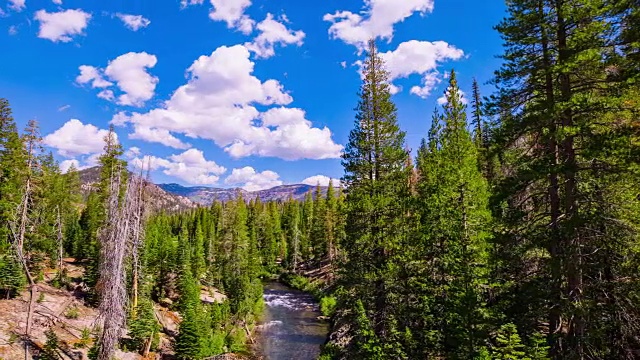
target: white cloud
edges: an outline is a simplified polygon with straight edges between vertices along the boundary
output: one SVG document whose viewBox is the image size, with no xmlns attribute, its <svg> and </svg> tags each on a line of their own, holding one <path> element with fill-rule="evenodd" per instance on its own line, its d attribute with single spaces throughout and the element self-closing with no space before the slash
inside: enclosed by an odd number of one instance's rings
<svg viewBox="0 0 640 360">
<path fill-rule="evenodd" d="M 263 21 L 259 23 L 256 28 L 260 33 L 252 42 L 245 45 L 249 50 L 255 52 L 258 57 L 263 58 L 267 58 L 275 55 L 274 46 L 278 44 L 285 46 L 290 44 L 294 44 L 298 46 L 302 46 L 305 34 L 302 30 L 295 31 L 288 29 L 283 23 L 288 21 L 286 16 L 281 18 L 282 22 L 275 20 L 272 14 L 268 13 Z"/>
<path fill-rule="evenodd" d="M 422 76 L 421 86 L 413 86 L 410 91 L 413 94 L 424 98 L 428 97 L 433 89 L 441 80 L 440 75 L 436 69 L 444 62 L 448 61 L 461 59 L 464 55 L 463 51 L 443 41 L 435 41 L 435 42 L 411 40 L 400 44 L 395 50 L 386 52 L 380 53 L 381 58 L 385 61 L 386 68 L 389 72 L 391 81 L 417 74 Z M 401 88 L 392 84 L 392 93 L 400 92 Z M 362 66 L 361 61 L 358 65 Z"/>
<path fill-rule="evenodd" d="M 90 166 L 82 166 L 78 160 L 76 159 L 69 159 L 61 162 L 60 162 L 59 166 L 61 173 L 65 174 L 66 173 L 68 172 L 72 165 L 77 170 L 82 170 L 87 168 Z"/>
<path fill-rule="evenodd" d="M 288 160 L 293 160 L 303 158 L 319 159 L 336 158 L 340 156 L 342 146 L 335 144 L 331 139 L 331 131 L 327 128 L 313 128 L 311 122 L 306 119 L 304 110 L 296 108 L 279 107 L 270 109 L 261 115 L 264 130 L 260 132 L 255 132 L 249 141 L 237 140 L 225 150 L 234 158 L 238 158 L 252 155 L 265 156 L 273 156 Z M 268 127 L 274 127 L 274 130 L 269 130 Z"/>
<path fill-rule="evenodd" d="M 396 50 L 381 53 L 380 55 L 385 62 L 386 67 L 390 74 L 391 78 L 395 79 L 405 77 L 415 73 L 424 74 L 434 70 L 441 63 L 448 60 L 457 60 L 465 56 L 463 51 L 443 41 L 437 41 L 433 42 L 412 40 L 400 44 Z"/>
<path fill-rule="evenodd" d="M 204 0 L 181 0 L 181 8 L 183 8 L 183 9 L 190 5 L 199 5 L 203 4 Z"/>
<path fill-rule="evenodd" d="M 147 68 L 152 68 L 157 64 L 157 59 L 155 55 L 151 55 L 145 52 L 138 53 L 130 52 L 119 56 L 110 62 L 104 72 L 111 80 L 115 81 L 120 89 L 124 93 L 118 97 L 118 104 L 122 105 L 139 106 L 143 106 L 144 102 L 152 98 L 154 94 L 158 78 L 147 73 Z"/>
<path fill-rule="evenodd" d="M 225 184 L 236 185 L 240 185 L 245 190 L 250 191 L 254 191 L 266 189 L 281 185 L 284 183 L 279 179 L 279 175 L 273 171 L 267 170 L 257 173 L 254 168 L 247 166 L 248 167 L 233 169 L 232 174 L 225 179 Z"/>
<path fill-rule="evenodd" d="M 116 13 L 115 15 L 121 20 L 122 20 L 126 27 L 134 31 L 138 31 L 141 28 L 147 27 L 151 23 L 149 19 L 145 18 L 141 15 L 132 15 L 128 14 Z"/>
<path fill-rule="evenodd" d="M 71 119 L 64 124 L 61 128 L 43 138 L 44 144 L 57 150 L 59 154 L 65 157 L 74 157 L 78 155 L 84 155 L 98 153 L 102 151 L 104 143 L 104 138 L 108 135 L 108 130 L 100 129 L 91 124 L 84 124 L 79 120 L 75 119 Z"/>
<path fill-rule="evenodd" d="M 84 65 L 79 66 L 80 74 L 76 78 L 76 82 L 80 84 L 85 84 L 91 82 L 91 86 L 94 88 L 102 88 L 110 86 L 114 84 L 106 80 L 105 80 L 98 69 L 92 66 Z"/>
<path fill-rule="evenodd" d="M 52 0 L 53 3 L 58 5 L 62 5 L 62 0 Z"/>
<path fill-rule="evenodd" d="M 324 175 L 315 175 L 302 180 L 302 184 L 311 185 L 311 186 L 315 186 L 319 184 L 321 186 L 328 186 L 331 181 L 333 187 L 337 187 L 340 183 L 340 179 L 331 178 Z"/>
<path fill-rule="evenodd" d="M 49 13 L 44 10 L 40 10 L 35 13 L 35 19 L 40 22 L 40 27 L 38 37 L 56 42 L 68 42 L 72 41 L 72 36 L 77 35 L 83 35 L 83 32 L 91 18 L 91 14 L 85 12 L 79 9 L 70 9 L 64 11 Z"/>
<path fill-rule="evenodd" d="M 437 99 L 437 104 L 442 106 L 447 104 L 448 102 L 447 95 L 448 97 L 449 92 L 449 88 L 447 88 L 447 89 L 441 97 Z M 464 91 L 460 90 L 459 89 L 460 96 L 460 100 L 462 104 L 468 104 L 468 100 Z"/>
<path fill-rule="evenodd" d="M 8 7 L 13 10 L 20 12 L 21 11 L 26 7 L 25 0 L 9 0 L 9 5 Z"/>
<path fill-rule="evenodd" d="M 114 81 L 122 94 L 117 97 L 117 102 L 120 105 L 135 106 L 139 107 L 143 106 L 146 101 L 152 98 L 155 92 L 155 88 L 159 80 L 158 78 L 149 74 L 147 70 L 154 67 L 157 62 L 156 56 L 143 52 L 140 53 L 130 52 L 119 56 L 115 59 L 109 62 L 108 66 L 103 71 L 95 67 L 87 65 L 79 66 L 80 74 L 75 81 L 80 84 L 85 84 L 91 82 L 93 88 L 104 88 L 112 86 Z M 109 101 L 116 100 L 116 97 L 113 90 L 109 89 L 104 89 L 98 95 L 98 97 Z M 106 76 L 111 81 L 104 80 Z"/>
<path fill-rule="evenodd" d="M 440 77 L 438 72 L 435 71 L 424 74 L 421 83 L 423 84 L 420 86 L 413 86 L 410 91 L 410 93 L 418 96 L 422 98 L 426 98 L 430 95 L 432 91 L 441 81 Z"/>
<path fill-rule="evenodd" d="M 340 39 L 346 43 L 356 46 L 360 50 L 364 49 L 366 44 L 369 39 L 374 38 L 392 39 L 394 31 L 394 24 L 401 22 L 415 13 L 425 14 L 432 11 L 434 7 L 434 0 L 364 0 L 365 4 L 365 9 L 359 14 L 353 13 L 349 11 L 338 11 L 333 14 L 326 14 L 323 18 L 324 20 L 332 23 L 329 29 L 329 33 L 332 38 Z"/>
<path fill-rule="evenodd" d="M 252 0 L 209 0 L 212 7 L 209 13 L 209 18 L 216 21 L 222 21 L 226 23 L 228 28 L 232 29 L 236 29 L 247 35 L 251 33 L 255 24 L 254 20 L 244 13 L 247 8 L 251 6 Z M 183 9 L 191 5 L 200 5 L 204 3 L 204 0 L 180 0 L 181 8 Z"/>
<path fill-rule="evenodd" d="M 210 0 L 210 2 L 213 7 L 208 16 L 213 20 L 226 22 L 228 28 L 235 28 L 245 34 L 251 33 L 255 22 L 251 19 L 244 12 L 251 4 L 251 0 Z"/>
<path fill-rule="evenodd" d="M 113 101 L 115 97 L 114 92 L 111 90 L 108 89 L 100 91 L 97 95 L 97 97 L 108 101 Z"/>
<path fill-rule="evenodd" d="M 177 133 L 193 138 L 210 139 L 234 157 L 254 155 L 279 157 L 292 160 L 304 158 L 319 159 L 339 157 L 342 146 L 334 143 L 329 128 L 314 128 L 310 121 L 306 120 L 304 111 L 299 109 L 273 108 L 262 114 L 254 106 L 286 105 L 294 101 L 277 80 L 262 81 L 252 75 L 254 66 L 247 48 L 241 45 L 230 47 L 222 46 L 208 56 L 201 56 L 187 70 L 189 81 L 177 89 L 163 107 L 154 109 L 146 113 L 134 113 L 130 115 L 117 114 L 112 121 L 119 124 L 129 123 L 133 125 L 135 138 L 152 142 L 159 142 L 179 149 L 186 144 L 172 140 L 159 139 L 153 130 L 161 131 L 164 136 Z"/>
<path fill-rule="evenodd" d="M 342 61 L 340 64 L 343 69 L 346 69 L 347 67 L 347 63 L 346 61 Z"/>
<path fill-rule="evenodd" d="M 132 159 L 137 157 L 140 156 L 141 152 L 140 148 L 136 147 L 131 147 L 125 151 L 124 155 L 126 159 Z"/>
<path fill-rule="evenodd" d="M 71 105 L 67 105 L 69 104 L 65 105 L 64 105 L 58 108 L 59 113 L 60 112 L 68 110 L 70 107 L 71 109 Z"/>
<path fill-rule="evenodd" d="M 16 35 L 18 32 L 18 27 L 15 25 L 11 25 L 8 30 L 8 34 L 14 36 L 12 35 Z"/>
<path fill-rule="evenodd" d="M 197 149 L 190 149 L 178 155 L 171 155 L 168 159 L 160 158 L 154 156 L 136 157 L 131 161 L 131 165 L 138 169 L 149 169 L 153 170 L 162 169 L 164 174 L 175 177 L 191 184 L 202 185 L 211 185 L 217 183 L 220 175 L 225 173 L 227 169 L 212 161 L 206 160 L 202 151 Z"/>
<path fill-rule="evenodd" d="M 137 139 L 146 141 L 151 142 L 156 142 L 164 145 L 170 147 L 178 149 L 186 149 L 190 147 L 190 144 L 183 142 L 171 134 L 168 130 L 159 128 L 154 128 L 142 126 L 134 126 L 134 132 L 129 135 L 129 139 Z"/>
</svg>

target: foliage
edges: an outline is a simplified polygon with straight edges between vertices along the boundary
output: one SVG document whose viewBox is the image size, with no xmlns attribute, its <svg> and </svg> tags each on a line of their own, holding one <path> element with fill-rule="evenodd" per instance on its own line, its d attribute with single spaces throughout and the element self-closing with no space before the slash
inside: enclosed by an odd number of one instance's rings
<svg viewBox="0 0 640 360">
<path fill-rule="evenodd" d="M 337 301 L 335 297 L 331 296 L 325 296 L 320 299 L 320 310 L 323 316 L 330 317 L 334 314 L 337 303 Z"/>
<path fill-rule="evenodd" d="M 42 358 L 45 360 L 57 360 L 61 358 L 58 353 L 59 345 L 59 340 L 55 332 L 51 328 L 45 332 L 46 337 L 46 341 L 43 350 Z"/>
<path fill-rule="evenodd" d="M 77 307 L 71 307 L 65 312 L 64 316 L 69 319 L 77 319 L 79 316 L 80 315 L 79 310 Z"/>
</svg>

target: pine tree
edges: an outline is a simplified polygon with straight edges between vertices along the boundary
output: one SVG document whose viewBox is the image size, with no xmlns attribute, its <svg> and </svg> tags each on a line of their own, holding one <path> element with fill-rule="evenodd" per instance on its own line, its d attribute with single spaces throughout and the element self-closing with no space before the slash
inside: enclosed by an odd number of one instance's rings
<svg viewBox="0 0 640 360">
<path fill-rule="evenodd" d="M 328 256 L 330 265 L 333 265 L 336 254 L 336 244 L 339 237 L 338 215 L 339 207 L 338 203 L 339 199 L 335 196 L 335 192 L 332 179 L 330 180 L 327 188 L 325 208 L 324 224 L 326 243 L 326 247 L 325 252 Z"/>
<path fill-rule="evenodd" d="M 26 156 L 25 146 L 23 140 L 20 136 L 13 118 L 9 102 L 5 99 L 0 98 L 0 240 L 6 244 L 10 242 L 10 233 L 9 222 L 13 219 L 15 211 L 22 198 L 22 185 L 27 171 L 26 166 Z"/>
<path fill-rule="evenodd" d="M 59 360 L 60 358 L 58 353 L 59 345 L 59 340 L 56 334 L 53 330 L 50 329 L 45 332 L 46 338 L 46 342 L 43 348 L 43 354 L 42 358 L 45 360 Z"/>
<path fill-rule="evenodd" d="M 313 197 L 314 197 L 313 205 L 314 213 L 311 234 L 311 241 L 313 249 L 314 259 L 319 260 L 326 254 L 327 246 L 326 211 L 326 201 L 323 195 L 320 185 L 318 184 L 315 189 Z"/>
<path fill-rule="evenodd" d="M 550 330 L 553 357 L 558 359 L 607 358 L 630 358 L 638 343 L 628 336 L 634 332 L 639 313 L 637 308 L 620 299 L 635 291 L 636 281 L 620 283 L 619 279 L 631 273 L 621 260 L 633 255 L 638 232 L 638 220 L 630 220 L 637 212 L 637 200 L 632 200 L 629 184 L 637 181 L 637 161 L 627 157 L 634 152 L 632 127 L 623 114 L 630 110 L 625 95 L 626 85 L 621 85 L 616 69 L 624 69 L 629 64 L 620 59 L 618 25 L 634 10 L 619 8 L 622 3 L 596 0 L 519 0 L 508 2 L 508 16 L 497 28 L 505 42 L 504 66 L 497 73 L 498 92 L 492 104 L 493 113 L 501 119 L 493 140 L 502 157 L 502 178 L 497 187 L 495 212 L 501 215 L 505 227 L 500 238 L 497 257 L 502 261 L 503 308 L 508 317 L 521 328 L 534 328 L 546 322 Z M 509 270 L 536 268 L 532 273 Z"/>
<path fill-rule="evenodd" d="M 496 344 L 492 351 L 492 359 L 499 360 L 529 360 L 529 358 L 525 356 L 524 345 L 522 344 L 521 339 L 514 324 L 506 324 L 501 327 L 496 337 Z"/>
<path fill-rule="evenodd" d="M 182 313 L 183 320 L 180 322 L 178 335 L 176 339 L 175 350 L 177 358 L 183 360 L 196 360 L 202 358 L 202 330 L 199 325 L 199 315 L 196 309 L 196 305 L 190 304 Z"/>
<path fill-rule="evenodd" d="M 363 68 L 363 80 L 354 128 L 351 132 L 343 157 L 345 172 L 344 181 L 348 188 L 345 250 L 347 254 L 347 262 L 342 272 L 343 287 L 348 290 L 341 302 L 342 311 L 356 306 L 351 299 L 360 299 L 377 338 L 385 349 L 403 346 L 393 342 L 397 324 L 393 320 L 400 312 L 401 302 L 399 280 L 402 265 L 406 259 L 408 230 L 407 219 L 410 169 L 405 168 L 407 153 L 404 147 L 404 133 L 398 128 L 395 106 L 391 100 L 388 78 L 383 62 L 377 52 L 374 41 L 370 41 L 368 55 Z"/>
<path fill-rule="evenodd" d="M 423 142 L 418 154 L 417 162 L 421 172 L 418 208 L 421 213 L 422 239 L 419 244 L 416 260 L 425 262 L 415 275 L 417 283 L 423 282 L 421 299 L 435 298 L 435 302 L 427 307 L 427 311 L 416 309 L 417 313 L 423 312 L 426 327 L 418 328 L 414 333 L 425 339 L 431 337 L 433 331 L 440 332 L 440 344 L 436 346 L 449 358 L 474 358 L 484 337 L 486 322 L 482 289 L 487 283 L 487 241 L 490 216 L 488 209 L 488 197 L 487 184 L 478 167 L 478 153 L 467 127 L 466 109 L 462 102 L 455 71 L 451 71 L 449 88 L 446 93 L 447 100 L 442 115 L 435 113 L 429 143 Z M 440 324 L 432 322 L 437 319 Z"/>
</svg>

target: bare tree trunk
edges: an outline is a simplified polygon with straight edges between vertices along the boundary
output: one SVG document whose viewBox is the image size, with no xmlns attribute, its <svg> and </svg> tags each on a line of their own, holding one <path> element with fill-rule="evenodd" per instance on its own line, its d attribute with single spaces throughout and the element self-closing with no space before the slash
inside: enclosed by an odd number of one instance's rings
<svg viewBox="0 0 640 360">
<path fill-rule="evenodd" d="M 102 229 L 100 233 L 101 240 L 100 273 L 100 290 L 101 294 L 99 307 L 100 319 L 102 323 L 102 329 L 99 339 L 98 360 L 110 360 L 113 356 L 125 322 L 126 289 L 125 284 L 124 261 L 129 222 L 122 215 L 120 210 L 121 166 L 112 169 L 107 207 L 107 213 L 106 228 Z"/>
<path fill-rule="evenodd" d="M 57 230 L 58 252 L 58 277 L 60 281 L 62 281 L 63 263 L 63 234 L 62 230 L 63 228 L 59 205 L 57 207 Z"/>
<path fill-rule="evenodd" d="M 123 169 L 119 166 L 112 171 L 107 208 L 108 213 L 106 226 L 100 233 L 101 240 L 100 277 L 101 300 L 99 305 L 100 319 L 103 325 L 99 340 L 98 360 L 110 360 L 113 356 L 117 343 L 121 336 L 125 326 L 127 297 L 126 288 L 125 260 L 129 248 L 133 266 L 133 272 L 132 277 L 133 283 L 132 306 L 134 313 L 138 303 L 139 263 L 139 251 L 143 234 L 143 229 L 145 181 L 141 177 L 133 176 L 127 184 L 123 197 L 121 193 L 122 184 L 121 175 Z"/>
</svg>

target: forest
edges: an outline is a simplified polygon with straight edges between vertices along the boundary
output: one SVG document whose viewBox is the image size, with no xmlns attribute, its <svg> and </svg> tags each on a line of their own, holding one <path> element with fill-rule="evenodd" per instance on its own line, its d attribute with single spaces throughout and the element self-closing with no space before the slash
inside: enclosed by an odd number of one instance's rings
<svg viewBox="0 0 640 360">
<path fill-rule="evenodd" d="M 64 271 L 63 258 L 72 257 L 85 268 L 83 301 L 99 310 L 100 325 L 91 331 L 90 358 L 108 360 L 124 346 L 146 356 L 158 349 L 160 327 L 154 315 L 154 305 L 161 303 L 178 312 L 182 318 L 172 346 L 177 359 L 204 359 L 227 352 L 250 354 L 253 332 L 263 311 L 262 279 L 277 278 L 316 294 L 331 322 L 331 330 L 320 359 L 640 359 L 640 2 L 633 0 L 508 0 L 506 17 L 495 28 L 503 39 L 502 65 L 495 73 L 493 94 L 482 94 L 476 81 L 468 100 L 459 87 L 456 71 L 449 72 L 445 104 L 417 121 L 430 125 L 418 150 L 412 153 L 406 146 L 383 61 L 372 39 L 366 54 L 353 127 L 341 159 L 345 171 L 341 183 L 308 193 L 303 201 L 265 202 L 245 198 L 180 212 L 152 211 L 146 190 L 149 181 L 144 171 L 130 172 L 112 131 L 105 139 L 100 180 L 83 199 L 77 169 L 62 174 L 52 155 L 44 150 L 35 120 L 19 133 L 7 100 L 0 100 L 0 295 L 9 300 L 27 289 L 32 307 L 46 268 L 58 270 L 52 284 L 62 288 L 71 281 Z M 30 340 L 31 310 L 22 337 L 26 355 L 32 350 L 47 359 L 59 359 L 62 351 L 54 333 L 40 349 Z M 202 301 L 203 290 L 223 293 L 224 301 Z M 323 269 L 323 277 L 304 277 L 306 269 Z"/>
</svg>

